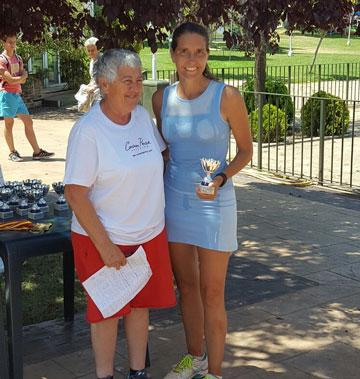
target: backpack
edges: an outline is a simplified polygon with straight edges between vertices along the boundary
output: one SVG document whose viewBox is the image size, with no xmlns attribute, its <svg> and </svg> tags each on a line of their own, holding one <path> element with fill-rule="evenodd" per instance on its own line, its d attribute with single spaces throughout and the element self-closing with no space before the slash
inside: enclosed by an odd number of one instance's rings
<svg viewBox="0 0 360 379">
<path fill-rule="evenodd" d="M 10 63 L 8 59 L 5 55 L 1 53 L 0 55 L 0 59 L 1 58 L 6 61 L 6 69 L 11 73 Z M 0 89 L 5 87 L 5 86 L 7 83 L 2 77 L 0 74 Z M 20 67 L 23 64 L 22 59 L 19 55 L 15 53 L 15 55 L 18 61 Z"/>
</svg>

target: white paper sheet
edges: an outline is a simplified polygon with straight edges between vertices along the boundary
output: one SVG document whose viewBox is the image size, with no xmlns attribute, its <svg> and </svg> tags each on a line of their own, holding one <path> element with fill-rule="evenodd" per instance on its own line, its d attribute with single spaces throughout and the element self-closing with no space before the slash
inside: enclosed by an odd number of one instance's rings
<svg viewBox="0 0 360 379">
<path fill-rule="evenodd" d="M 118 270 L 105 266 L 82 283 L 85 289 L 100 311 L 103 317 L 110 317 L 120 310 L 142 290 L 150 278 L 152 274 L 150 266 L 147 260 L 145 252 L 141 245 L 132 256 L 127 258 L 127 264 Z"/>
</svg>

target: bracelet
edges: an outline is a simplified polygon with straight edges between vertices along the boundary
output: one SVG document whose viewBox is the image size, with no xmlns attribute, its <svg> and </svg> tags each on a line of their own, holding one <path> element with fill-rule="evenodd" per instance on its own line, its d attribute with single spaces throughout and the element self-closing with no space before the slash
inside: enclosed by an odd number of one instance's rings
<svg viewBox="0 0 360 379">
<path fill-rule="evenodd" d="M 222 172 L 221 172 L 217 174 L 216 173 L 215 177 L 220 176 L 223 180 L 219 187 L 223 187 L 226 183 L 228 178 L 226 174 Z"/>
</svg>

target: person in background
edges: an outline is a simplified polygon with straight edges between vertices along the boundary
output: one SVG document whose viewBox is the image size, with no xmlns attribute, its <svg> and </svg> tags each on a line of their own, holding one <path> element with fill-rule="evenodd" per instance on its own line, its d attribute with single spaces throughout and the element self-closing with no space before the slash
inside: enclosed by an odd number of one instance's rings
<svg viewBox="0 0 360 379">
<path fill-rule="evenodd" d="M 82 84 L 79 89 L 79 90 L 75 95 L 75 97 L 78 102 L 78 110 L 82 112 L 88 111 L 94 102 L 101 99 L 100 91 L 96 83 L 94 76 L 93 68 L 95 63 L 101 55 L 99 51 L 97 45 L 99 39 L 95 37 L 91 37 L 86 40 L 84 44 L 87 54 L 90 59 L 89 71 L 90 77 L 90 82 L 87 84 Z"/>
<path fill-rule="evenodd" d="M 33 122 L 28 110 L 22 98 L 21 93 L 22 92 L 21 85 L 25 83 L 28 78 L 28 74 L 24 67 L 21 57 L 15 52 L 16 48 L 16 34 L 10 34 L 2 37 L 2 41 L 4 46 L 4 50 L 0 55 L 0 117 L 4 117 L 5 126 L 4 133 L 5 139 L 10 151 L 9 160 L 16 162 L 24 160 L 15 148 L 13 134 L 14 117 L 18 117 L 23 122 L 25 130 L 25 135 L 33 150 L 32 158 L 35 160 L 47 159 L 55 154 L 40 148 L 37 141 L 33 127 Z"/>
<path fill-rule="evenodd" d="M 180 297 L 180 304 L 188 351 L 165 377 L 166 379 L 215 378 L 222 378 L 221 367 L 223 361 L 227 322 L 224 300 L 225 281 L 230 253 L 237 249 L 237 222 L 235 193 L 231 177 L 240 171 L 249 161 L 252 155 L 252 143 L 247 112 L 243 99 L 237 89 L 216 80 L 209 72 L 207 65 L 209 54 L 209 39 L 207 31 L 203 26 L 190 22 L 186 22 L 177 27 L 173 34 L 170 53 L 177 70 L 178 82 L 164 89 L 160 89 L 153 95 L 153 107 L 157 122 L 168 145 L 169 157 L 165 174 L 166 221 L 172 264 Z M 201 158 L 211 158 L 221 162 L 220 166 L 213 176 L 213 181 L 209 186 L 214 189 L 212 194 L 201 193 L 198 186 L 204 176 L 200 161 Z M 227 164 L 226 160 L 231 132 L 235 140 L 238 151 L 235 157 Z"/>
<path fill-rule="evenodd" d="M 93 84 L 97 89 L 97 86 L 94 77 L 94 65 L 97 60 L 101 55 L 99 50 L 98 49 L 97 44 L 99 40 L 95 37 L 91 37 L 86 40 L 84 44 L 87 54 L 90 59 L 89 70 L 90 77 L 90 81 L 89 85 Z"/>
<path fill-rule="evenodd" d="M 69 137 L 65 173 L 65 195 L 73 211 L 73 217 L 71 229 L 76 271 L 81 283 L 105 265 L 119 269 L 126 264 L 126 257 L 131 254 L 142 244 L 152 271 L 152 275 L 146 285 L 125 307 L 109 318 L 104 318 L 91 298 L 87 296 L 87 319 L 91 326 L 91 335 L 98 378 L 112 378 L 119 317 L 124 317 L 125 332 L 127 340 L 130 370 L 126 379 L 146 379 L 145 362 L 149 321 L 148 308 L 170 307 L 176 304 L 167 239 L 165 230 L 162 150 L 166 147 L 147 111 L 138 104 L 142 91 L 141 63 L 137 54 L 127 50 L 113 49 L 105 52 L 94 65 L 94 77 L 101 92 L 102 100 L 94 105 L 74 126 Z"/>
</svg>

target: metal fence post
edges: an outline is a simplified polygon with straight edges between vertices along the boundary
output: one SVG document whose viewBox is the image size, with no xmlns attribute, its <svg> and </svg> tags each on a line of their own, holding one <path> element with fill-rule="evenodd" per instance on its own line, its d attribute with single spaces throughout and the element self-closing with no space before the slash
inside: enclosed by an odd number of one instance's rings
<svg viewBox="0 0 360 379">
<path fill-rule="evenodd" d="M 257 164 L 258 169 L 261 170 L 262 168 L 262 144 L 263 116 L 263 103 L 264 101 L 263 97 L 264 95 L 260 93 L 259 95 L 258 93 L 258 134 L 257 139 L 258 139 Z"/>
<path fill-rule="evenodd" d="M 291 67 L 289 64 L 288 69 L 288 91 L 291 96 L 292 93 L 291 88 L 291 84 L 292 80 L 291 76 L 292 70 L 291 72 Z"/>
<path fill-rule="evenodd" d="M 324 147 L 325 125 L 325 99 L 321 99 L 320 110 L 320 119 L 319 140 L 319 169 L 318 180 L 318 184 L 323 185 L 323 183 L 324 177 L 323 179 L 324 171 Z"/>
<path fill-rule="evenodd" d="M 350 100 L 349 99 L 349 86 L 350 82 L 349 84 L 350 76 L 350 63 L 347 63 L 347 67 L 346 80 L 346 101 Z"/>
<path fill-rule="evenodd" d="M 321 68 L 321 64 L 319 64 L 318 67 L 318 91 L 321 91 L 321 76 L 322 72 Z"/>
</svg>

